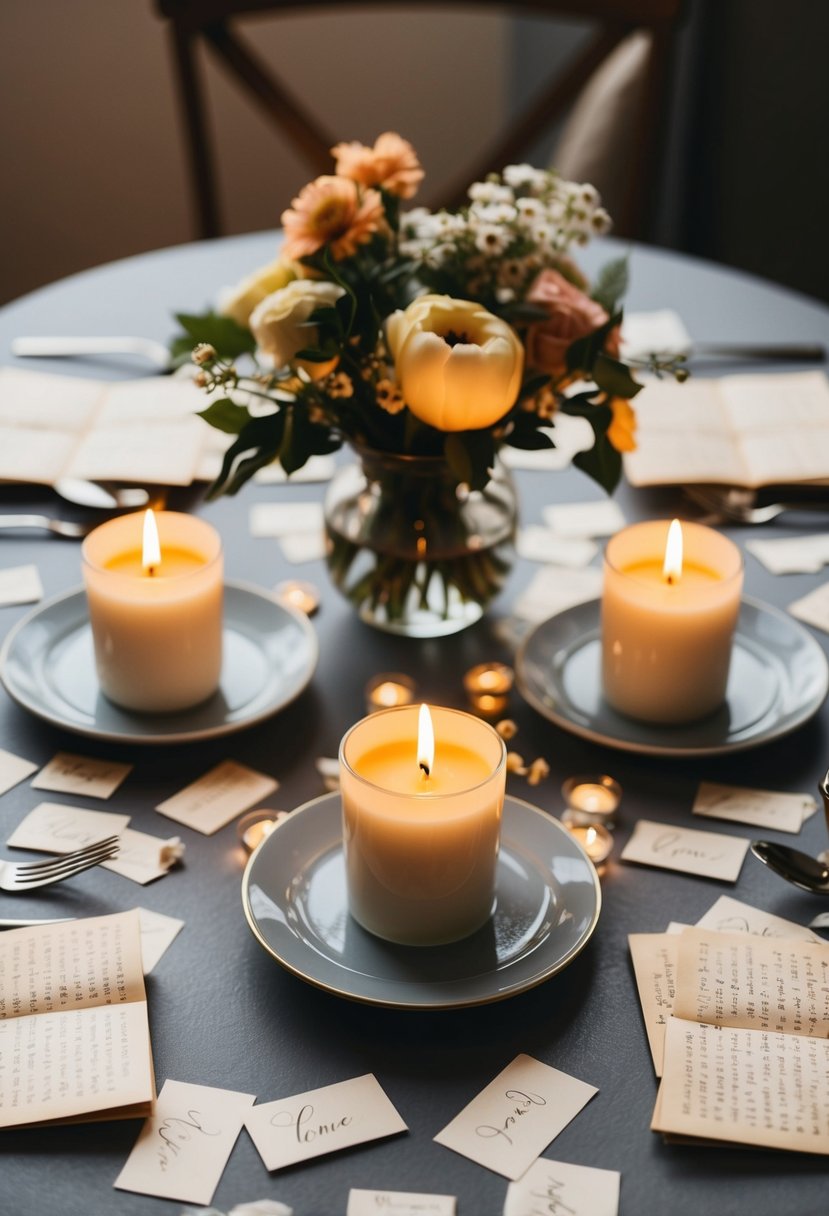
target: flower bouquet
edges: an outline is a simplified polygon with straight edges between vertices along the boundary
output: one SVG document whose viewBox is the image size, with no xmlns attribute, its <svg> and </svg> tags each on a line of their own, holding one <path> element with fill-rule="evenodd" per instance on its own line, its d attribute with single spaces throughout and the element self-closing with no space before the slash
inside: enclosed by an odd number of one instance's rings
<svg viewBox="0 0 829 1216">
<path fill-rule="evenodd" d="M 503 445 L 535 450 L 554 446 L 554 420 L 559 412 L 588 420 L 594 444 L 572 460 L 610 492 L 621 474 L 621 452 L 635 446 L 632 399 L 641 387 L 619 355 L 620 300 L 626 286 L 625 261 L 609 264 L 590 288 L 569 252 L 610 228 L 594 187 L 565 181 L 554 173 L 518 164 L 469 187 L 469 204 L 457 211 L 401 210 L 424 176 L 410 143 L 388 132 L 371 147 L 346 142 L 332 149 L 336 172 L 307 184 L 282 216 L 284 240 L 277 260 L 250 275 L 223 299 L 219 312 L 177 317 L 185 332 L 174 342 L 174 354 L 198 363 L 197 381 L 211 396 L 202 417 L 231 437 L 212 494 L 234 493 L 261 467 L 277 460 L 289 476 L 313 456 L 351 444 L 360 460 L 333 480 L 326 503 L 329 567 L 335 582 L 374 625 L 412 635 L 450 632 L 476 620 L 508 572 L 517 512 L 511 482 L 497 455 Z"/>
</svg>

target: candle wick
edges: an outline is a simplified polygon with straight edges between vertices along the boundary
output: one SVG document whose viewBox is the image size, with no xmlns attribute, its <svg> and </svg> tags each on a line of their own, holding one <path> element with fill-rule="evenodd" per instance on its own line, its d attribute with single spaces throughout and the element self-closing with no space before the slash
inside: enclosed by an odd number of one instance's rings
<svg viewBox="0 0 829 1216">
<path fill-rule="evenodd" d="M 430 775 L 430 769 L 428 765 L 424 761 L 420 761 L 419 766 L 423 774 L 427 779 Z"/>
<path fill-rule="evenodd" d="M 155 573 L 156 573 L 156 569 L 154 565 L 151 565 L 146 568 L 148 577 L 154 577 Z"/>
<path fill-rule="evenodd" d="M 669 573 L 666 577 L 667 584 L 670 586 L 674 585 L 676 581 L 675 574 Z"/>
</svg>

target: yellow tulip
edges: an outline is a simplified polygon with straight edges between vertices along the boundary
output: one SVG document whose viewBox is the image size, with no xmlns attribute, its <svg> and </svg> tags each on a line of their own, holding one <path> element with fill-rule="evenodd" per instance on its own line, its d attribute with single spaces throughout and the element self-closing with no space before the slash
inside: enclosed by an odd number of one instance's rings
<svg viewBox="0 0 829 1216">
<path fill-rule="evenodd" d="M 387 340 L 395 364 L 396 378 L 409 409 L 420 420 L 442 431 L 460 431 L 486 428 L 500 419 L 515 403 L 521 383 L 524 354 L 522 344 L 510 326 L 478 304 L 431 293 L 418 298 L 404 311 L 396 311 L 387 320 Z"/>
<path fill-rule="evenodd" d="M 222 314 L 231 318 L 243 327 L 248 327 L 251 314 L 259 303 L 268 296 L 287 285 L 297 277 L 296 271 L 289 262 L 278 259 L 256 270 L 241 280 L 237 286 L 226 291 L 220 302 L 220 310 Z"/>
</svg>

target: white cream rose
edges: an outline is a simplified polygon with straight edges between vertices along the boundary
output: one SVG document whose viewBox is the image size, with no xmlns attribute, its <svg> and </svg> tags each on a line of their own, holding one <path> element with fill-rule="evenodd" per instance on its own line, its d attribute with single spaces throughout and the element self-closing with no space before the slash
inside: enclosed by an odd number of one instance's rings
<svg viewBox="0 0 829 1216">
<path fill-rule="evenodd" d="M 284 287 L 297 277 L 296 270 L 290 262 L 278 259 L 254 271 L 243 279 L 234 287 L 225 289 L 222 293 L 219 302 L 219 310 L 221 314 L 229 317 L 243 327 L 248 327 L 251 315 L 258 304 L 269 295 Z"/>
<path fill-rule="evenodd" d="M 316 327 L 305 324 L 316 309 L 333 305 L 345 293 L 342 288 L 329 281 L 295 280 L 267 297 L 255 308 L 250 318 L 250 327 L 261 351 L 272 358 L 277 368 L 303 366 L 312 379 L 319 379 L 329 374 L 337 364 L 336 358 L 321 364 L 295 359 L 296 352 L 314 346 L 319 339 Z"/>
<path fill-rule="evenodd" d="M 387 339 L 395 365 L 396 379 L 408 407 L 418 419 L 445 432 L 486 428 L 499 420 L 515 403 L 520 389 L 524 357 L 523 345 L 509 325 L 476 303 L 433 294 L 418 297 L 405 311 L 396 311 L 387 320 Z"/>
</svg>

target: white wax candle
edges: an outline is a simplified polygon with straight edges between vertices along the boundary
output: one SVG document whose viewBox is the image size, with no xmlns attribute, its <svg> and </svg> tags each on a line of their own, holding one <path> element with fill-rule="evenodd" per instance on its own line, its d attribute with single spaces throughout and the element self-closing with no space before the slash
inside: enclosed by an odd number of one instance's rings
<svg viewBox="0 0 829 1216">
<path fill-rule="evenodd" d="M 718 709 L 725 697 L 734 630 L 739 612 L 743 562 L 738 547 L 718 532 L 698 524 L 682 523 L 684 552 L 681 571 L 669 576 L 664 573 L 667 521 L 652 521 L 625 528 L 608 541 L 605 555 L 602 606 L 602 673 L 605 698 L 613 707 L 637 719 L 673 725 L 698 719 Z"/>
<path fill-rule="evenodd" d="M 481 927 L 492 914 L 506 771 L 506 752 L 503 741 L 490 726 L 469 714 L 443 708 L 432 708 L 435 740 L 434 760 L 427 775 L 418 763 L 418 706 L 408 706 L 375 713 L 353 726 L 341 742 L 340 761 L 346 867 L 350 913 L 364 928 L 386 940 L 413 945 L 433 945 L 461 939 Z"/>
<path fill-rule="evenodd" d="M 83 568 L 99 685 L 106 696 L 120 706 L 143 712 L 171 712 L 199 704 L 217 689 L 221 669 L 223 570 L 221 542 L 217 531 L 203 521 L 183 513 L 163 512 L 155 515 L 160 539 L 160 562 L 147 570 L 142 559 L 142 515 L 137 513 L 112 519 L 90 533 L 83 545 Z"/>
</svg>

